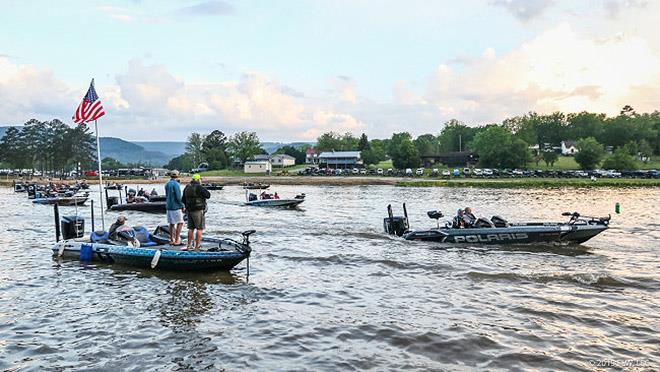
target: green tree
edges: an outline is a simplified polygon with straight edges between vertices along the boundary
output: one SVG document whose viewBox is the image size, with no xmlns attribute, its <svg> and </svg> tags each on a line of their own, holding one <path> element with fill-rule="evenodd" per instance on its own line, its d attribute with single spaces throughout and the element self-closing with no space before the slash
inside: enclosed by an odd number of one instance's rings
<svg viewBox="0 0 660 372">
<path fill-rule="evenodd" d="M 187 140 L 186 147 L 186 151 L 189 155 L 196 167 L 200 162 L 204 161 L 203 152 L 203 147 L 204 137 L 199 133 L 194 132 L 190 134 Z"/>
<path fill-rule="evenodd" d="M 363 132 L 359 140 L 357 148 L 358 151 L 362 151 L 366 150 L 370 148 L 370 144 L 367 135 L 364 133 Z"/>
<path fill-rule="evenodd" d="M 629 170 L 633 170 L 638 169 L 638 165 L 633 156 L 627 153 L 625 149 L 621 148 L 616 150 L 613 155 L 610 156 L 605 159 L 602 165 L 603 169 Z"/>
<path fill-rule="evenodd" d="M 259 154 L 263 151 L 258 137 L 256 133 L 244 131 L 237 133 L 230 137 L 228 144 L 228 149 L 231 155 L 238 159 L 243 163 L 249 159 L 253 158 L 255 155 Z"/>
<path fill-rule="evenodd" d="M 306 152 L 293 146 L 289 145 L 285 145 L 277 150 L 274 154 L 285 154 L 293 157 L 297 160 L 295 160 L 296 164 L 304 164 L 306 160 Z"/>
<path fill-rule="evenodd" d="M 317 143 L 316 147 L 317 151 L 330 151 L 334 150 L 339 151 L 342 145 L 342 137 L 338 133 L 332 132 L 323 133 L 323 134 L 317 138 Z"/>
<path fill-rule="evenodd" d="M 582 169 L 594 169 L 600 162 L 604 154 L 604 148 L 596 139 L 592 137 L 588 137 L 577 141 L 577 146 L 578 152 L 575 156 L 575 161 L 579 164 Z"/>
<path fill-rule="evenodd" d="M 417 149 L 420 156 L 431 156 L 439 154 L 439 148 L 438 139 L 434 135 L 430 134 L 424 134 L 417 137 L 413 142 Z"/>
<path fill-rule="evenodd" d="M 508 129 L 518 138 L 523 140 L 530 145 L 534 145 L 539 143 L 538 136 L 536 129 L 536 126 L 538 122 L 538 115 L 532 113 L 522 116 L 518 116 L 506 119 L 503 122 L 503 126 Z"/>
<path fill-rule="evenodd" d="M 102 168 L 106 170 L 114 170 L 127 167 L 126 166 L 126 165 L 111 157 L 106 157 L 102 159 Z"/>
<path fill-rule="evenodd" d="M 545 151 L 541 153 L 542 155 L 543 160 L 546 164 L 546 166 L 553 167 L 555 163 L 558 159 L 558 155 L 556 152 L 552 151 Z"/>
<path fill-rule="evenodd" d="M 527 143 L 523 140 L 515 137 L 506 127 L 493 125 L 482 131 L 476 135 L 472 143 L 471 147 L 479 156 L 479 161 L 482 166 L 497 168 L 518 168 L 523 167 L 530 161 L 530 154 Z"/>
<path fill-rule="evenodd" d="M 446 122 L 440 134 L 437 138 L 438 148 L 438 152 L 448 152 L 465 151 L 468 149 L 468 145 L 473 139 L 477 130 L 474 128 L 469 127 L 463 123 L 455 119 L 451 119 L 450 121 Z"/>
<path fill-rule="evenodd" d="M 170 160 L 165 166 L 166 169 L 188 171 L 197 166 L 194 162 L 191 155 L 189 153 L 185 153 Z"/>
<path fill-rule="evenodd" d="M 413 142 L 410 134 L 406 132 L 396 133 L 392 136 L 390 144 L 390 155 L 392 159 L 394 167 L 399 169 L 416 167 L 421 163 L 419 153 Z"/>
<path fill-rule="evenodd" d="M 202 142 L 202 147 L 201 151 L 205 160 L 209 163 L 209 168 L 213 170 L 221 169 L 225 169 L 229 164 L 227 153 L 227 139 L 224 133 L 219 130 L 215 130 L 205 136 Z"/>
<path fill-rule="evenodd" d="M 606 114 L 599 114 L 584 112 L 579 112 L 581 113 L 567 115 L 567 130 L 568 134 L 566 139 L 575 139 L 575 140 L 588 137 L 601 138 L 604 128 L 606 118 Z"/>
</svg>

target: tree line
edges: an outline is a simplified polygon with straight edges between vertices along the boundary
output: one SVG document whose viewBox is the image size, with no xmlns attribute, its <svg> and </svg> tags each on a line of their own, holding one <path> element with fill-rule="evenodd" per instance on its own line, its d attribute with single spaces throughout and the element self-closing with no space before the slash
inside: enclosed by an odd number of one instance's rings
<svg viewBox="0 0 660 372">
<path fill-rule="evenodd" d="M 96 165 L 96 143 L 86 124 L 70 127 L 58 119 L 54 119 L 50 121 L 40 121 L 32 118 L 22 128 L 9 127 L 0 141 L 0 162 L 5 167 L 13 169 L 24 169 L 37 170 L 44 174 L 58 174 L 63 175 L 72 170 L 76 170 L 80 175 L 83 169 L 93 169 Z"/>
<path fill-rule="evenodd" d="M 423 156 L 436 156 L 446 152 L 468 151 L 477 153 L 480 166 L 495 168 L 523 168 L 530 162 L 544 161 L 551 166 L 558 160 L 558 154 L 551 149 L 566 140 L 576 140 L 579 152 L 574 159 L 583 169 L 592 169 L 602 163 L 603 168 L 636 169 L 638 159 L 648 159 L 652 156 L 660 154 L 660 112 L 637 114 L 631 106 L 625 106 L 617 116 L 609 118 L 605 115 L 585 112 L 566 114 L 560 112 L 544 115 L 532 112 L 525 115 L 508 118 L 502 122 L 478 126 L 469 126 L 455 119 L 446 122 L 439 134 L 423 134 L 414 139 L 409 132 L 394 133 L 391 138 L 368 140 L 364 133 L 358 138 L 351 134 L 325 133 L 318 137 L 316 149 L 320 151 L 337 151 L 360 150 L 365 164 L 375 164 L 390 157 L 395 168 L 413 168 L 421 165 Z M 605 159 L 605 147 L 611 147 L 613 154 Z M 539 151 L 531 151 L 530 146 L 539 145 Z"/>
</svg>

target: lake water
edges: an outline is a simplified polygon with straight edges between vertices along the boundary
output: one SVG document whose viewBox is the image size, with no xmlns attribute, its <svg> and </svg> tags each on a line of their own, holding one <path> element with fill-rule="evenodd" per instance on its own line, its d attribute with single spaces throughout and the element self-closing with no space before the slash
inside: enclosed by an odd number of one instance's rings
<svg viewBox="0 0 660 372">
<path fill-rule="evenodd" d="M 53 260 L 50 249 L 54 239 L 52 208 L 31 204 L 24 195 L 0 187 L 0 202 L 4 207 L 0 228 L 0 370 L 60 370 L 68 368 L 107 370 L 417 370 L 494 370 L 498 369 L 611 370 L 607 365 L 637 364 L 636 370 L 657 370 L 659 361 L 660 307 L 660 222 L 660 188 L 629 189 L 552 189 L 400 188 L 388 186 L 333 187 L 282 186 L 274 188 L 283 197 L 303 192 L 308 195 L 300 210 L 275 210 L 241 206 L 245 191 L 236 186 L 213 192 L 207 219 L 207 234 L 239 237 L 240 231 L 255 228 L 249 280 L 243 263 L 230 272 L 190 275 L 155 272 L 102 264 L 95 265 Z M 502 247 L 460 246 L 405 241 L 382 234 L 382 222 L 388 202 L 400 213 L 402 201 L 407 201 L 412 228 L 432 227 L 435 222 L 426 218 L 426 209 L 442 209 L 448 216 L 461 207 L 472 206 L 478 216 L 498 214 L 510 220 L 562 220 L 561 212 L 575 210 L 592 215 L 614 214 L 614 202 L 621 202 L 622 214 L 613 216 L 611 228 L 580 247 L 544 246 Z M 165 221 L 163 216 L 127 212 L 130 224 L 154 226 Z M 89 230 L 89 208 L 80 209 Z M 61 207 L 62 214 L 73 214 L 73 207 Z M 107 213 L 106 226 L 118 215 Z"/>
</svg>

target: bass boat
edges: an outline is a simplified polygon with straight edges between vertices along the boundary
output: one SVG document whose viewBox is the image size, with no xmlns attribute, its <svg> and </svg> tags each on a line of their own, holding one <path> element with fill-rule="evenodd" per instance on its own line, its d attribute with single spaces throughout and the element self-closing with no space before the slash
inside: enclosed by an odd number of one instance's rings
<svg viewBox="0 0 660 372">
<path fill-rule="evenodd" d="M 59 240 L 60 227 L 56 224 L 56 236 L 58 241 L 52 248 L 53 256 L 76 259 L 83 261 L 95 261 L 162 270 L 187 271 L 212 271 L 229 270 L 233 268 L 245 259 L 249 260 L 251 252 L 249 237 L 255 230 L 246 231 L 242 233 L 243 239 L 239 241 L 230 238 L 204 237 L 200 249 L 193 251 L 184 250 L 179 247 L 169 245 L 169 229 L 167 225 L 158 226 L 151 234 L 144 226 L 127 227 L 120 231 L 112 237 L 105 231 L 93 231 L 88 238 L 84 238 L 84 220 L 76 216 L 64 216 L 61 222 L 63 240 Z"/>
<path fill-rule="evenodd" d="M 416 240 L 446 243 L 499 244 L 559 243 L 581 244 L 608 229 L 611 216 L 605 217 L 594 217 L 581 215 L 577 212 L 565 212 L 561 214 L 570 218 L 567 222 L 509 222 L 498 216 L 494 216 L 489 220 L 485 218 L 480 218 L 471 226 L 467 228 L 459 228 L 453 227 L 451 222 L 447 222 L 445 226 L 440 226 L 439 219 L 445 216 L 439 211 L 430 211 L 426 214 L 437 221 L 437 227 L 426 230 L 410 230 L 406 208 L 404 203 L 404 216 L 393 216 L 391 205 L 388 205 L 388 217 L 384 218 L 384 229 L 388 234 L 400 236 L 407 240 Z"/>
<path fill-rule="evenodd" d="M 247 200 L 244 204 L 250 206 L 269 207 L 290 208 L 294 208 L 303 203 L 305 199 L 305 195 L 304 193 L 296 195 L 293 199 L 283 199 L 273 198 L 272 195 L 268 194 L 268 197 L 260 198 L 254 193 L 246 192 L 246 196 Z"/>
</svg>

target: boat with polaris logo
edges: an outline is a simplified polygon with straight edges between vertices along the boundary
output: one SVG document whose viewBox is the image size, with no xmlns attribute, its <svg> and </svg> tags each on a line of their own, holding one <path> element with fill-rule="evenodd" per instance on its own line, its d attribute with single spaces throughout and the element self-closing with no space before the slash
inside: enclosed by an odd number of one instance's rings
<svg viewBox="0 0 660 372">
<path fill-rule="evenodd" d="M 106 231 L 93 231 L 86 239 L 84 229 L 84 219 L 77 216 L 65 216 L 59 221 L 59 211 L 55 207 L 56 233 L 56 243 L 52 246 L 53 256 L 84 261 L 94 261 L 161 270 L 186 271 L 225 271 L 230 270 L 243 261 L 247 259 L 249 275 L 249 258 L 252 250 L 249 239 L 255 230 L 243 231 L 241 242 L 230 238 L 206 236 L 202 238 L 201 245 L 197 250 L 187 250 L 180 246 L 169 245 L 169 225 L 158 225 L 152 232 L 143 226 L 124 227 L 112 235 Z M 185 245 L 185 236 L 181 236 L 182 241 Z"/>
<path fill-rule="evenodd" d="M 439 221 L 444 215 L 439 211 L 431 211 L 427 212 L 428 217 L 436 220 L 437 227 L 426 230 L 410 230 L 409 221 L 405 204 L 403 206 L 404 216 L 394 216 L 391 205 L 388 205 L 388 216 L 383 221 L 385 233 L 402 237 L 407 240 L 431 241 L 445 243 L 504 244 L 557 243 L 581 244 L 608 229 L 611 216 L 603 217 L 584 216 L 577 212 L 565 212 L 561 214 L 570 218 L 565 222 L 510 222 L 499 216 L 493 216 L 490 220 L 482 217 L 477 219 L 471 226 L 464 228 L 459 228 L 450 222 L 441 227 Z"/>
<path fill-rule="evenodd" d="M 304 202 L 306 194 L 302 193 L 297 195 L 293 198 L 280 198 L 277 193 L 271 194 L 264 191 L 259 195 L 246 190 L 246 200 L 245 205 L 251 206 L 268 207 L 291 208 L 295 208 L 299 205 Z"/>
</svg>

